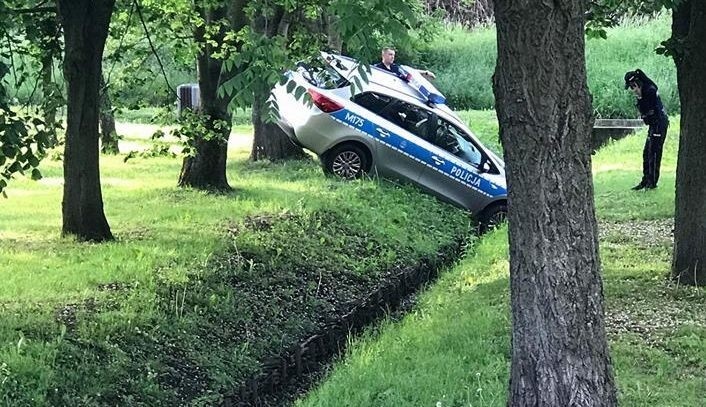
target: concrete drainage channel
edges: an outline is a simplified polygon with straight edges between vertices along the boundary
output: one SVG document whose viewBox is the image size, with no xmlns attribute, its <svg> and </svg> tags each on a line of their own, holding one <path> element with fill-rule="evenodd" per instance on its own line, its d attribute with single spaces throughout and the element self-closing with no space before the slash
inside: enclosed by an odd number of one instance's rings
<svg viewBox="0 0 706 407">
<path fill-rule="evenodd" d="M 642 120 L 636 119 L 595 119 L 591 141 L 591 147 L 594 152 L 603 146 L 611 140 L 618 140 L 623 138 L 632 133 L 636 130 L 645 126 Z"/>
<path fill-rule="evenodd" d="M 225 399 L 223 405 L 227 407 L 254 406 L 274 406 L 285 405 L 313 384 L 313 380 L 306 380 L 309 376 L 321 371 L 332 359 L 343 351 L 350 335 L 354 335 L 377 321 L 388 312 L 397 310 L 405 299 L 413 295 L 426 284 L 436 279 L 440 271 L 456 262 L 461 256 L 465 244 L 461 239 L 441 249 L 435 259 L 423 259 L 415 266 L 402 270 L 352 307 L 346 314 L 325 327 L 318 333 L 302 340 L 296 345 L 278 355 L 261 362 L 261 373 L 247 380 L 236 392 Z"/>
</svg>

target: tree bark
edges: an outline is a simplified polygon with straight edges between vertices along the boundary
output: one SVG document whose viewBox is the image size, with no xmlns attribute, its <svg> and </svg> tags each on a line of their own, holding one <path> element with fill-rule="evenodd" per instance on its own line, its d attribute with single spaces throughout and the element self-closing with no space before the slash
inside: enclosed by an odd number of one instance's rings
<svg viewBox="0 0 706 407">
<path fill-rule="evenodd" d="M 100 128 L 101 150 L 102 154 L 119 154 L 119 137 L 117 133 L 114 114 L 110 97 L 109 90 L 102 75 L 101 74 L 100 83 L 100 114 Z"/>
<path fill-rule="evenodd" d="M 197 62 L 201 107 L 198 113 L 204 116 L 207 128 L 210 134 L 217 137 L 201 137 L 194 140 L 195 154 L 184 158 L 178 184 L 182 187 L 189 187 L 208 190 L 230 190 L 226 177 L 227 145 L 231 128 L 231 115 L 228 109 L 228 100 L 218 95 L 218 87 L 233 74 L 222 70 L 223 60 L 212 56 L 220 50 L 227 28 L 221 24 L 219 32 L 206 43 L 206 26 L 197 27 L 194 33 L 194 38 L 201 47 Z M 219 20 L 228 20 L 232 31 L 237 32 L 248 24 L 245 8 L 249 0 L 235 0 L 213 7 L 202 0 L 197 0 L 194 5 L 195 9 L 207 24 L 220 24 Z"/>
<path fill-rule="evenodd" d="M 343 46 L 343 42 L 341 36 L 335 28 L 336 24 L 340 24 L 340 20 L 338 16 L 325 12 L 322 17 L 323 27 L 322 31 L 326 34 L 327 44 L 330 50 L 335 51 L 341 53 Z"/>
<path fill-rule="evenodd" d="M 250 157 L 251 161 L 268 160 L 302 159 L 308 157 L 302 148 L 294 144 L 288 137 L 276 124 L 267 122 L 263 119 L 263 115 L 266 115 L 266 99 L 269 95 L 269 91 L 265 91 L 254 94 L 254 101 L 252 107 L 252 120 L 254 131 L 253 145 Z"/>
<path fill-rule="evenodd" d="M 674 53 L 681 106 L 680 135 L 676 181 L 674 249 L 673 253 L 672 276 L 682 284 L 706 286 L 706 219 L 703 215 L 706 211 L 706 174 L 703 170 L 703 157 L 706 157 L 706 103 L 706 82 L 702 79 L 706 67 L 706 2 L 689 0 L 679 4 L 673 12 L 673 38 L 679 48 Z"/>
<path fill-rule="evenodd" d="M 197 27 L 194 34 L 196 41 L 201 47 L 197 63 L 201 106 L 198 113 L 204 117 L 209 134 L 194 140 L 195 150 L 194 155 L 185 157 L 183 163 L 178 183 L 180 187 L 190 187 L 207 190 L 230 190 L 226 175 L 227 147 L 231 126 L 231 115 L 228 109 L 228 100 L 218 95 L 218 88 L 221 84 L 223 59 L 214 58 L 214 53 L 220 51 L 226 29 L 219 21 L 228 17 L 228 7 L 221 5 L 212 7 L 200 5 L 195 7 L 206 23 Z M 206 26 L 220 24 L 219 32 L 213 37 L 207 40 L 206 35 Z"/>
<path fill-rule="evenodd" d="M 512 323 L 512 353 L 509 406 L 617 406 L 616 392 L 604 327 L 603 295 L 591 172 L 590 142 L 593 117 L 586 77 L 584 31 L 585 1 L 541 2 L 497 0 L 495 6 L 498 48 L 498 58 L 493 83 L 501 137 L 505 155 L 509 196 L 509 225 Z"/>
<path fill-rule="evenodd" d="M 266 112 L 267 106 L 266 101 L 270 94 L 270 90 L 265 83 L 261 83 L 254 92 L 252 110 L 252 120 L 254 131 L 253 143 L 250 158 L 253 162 L 264 159 L 270 160 L 299 159 L 307 157 L 302 148 L 292 143 L 285 133 L 275 124 L 266 122 Z M 282 7 L 278 6 L 272 18 L 266 19 L 262 16 L 254 18 L 251 24 L 254 31 L 271 39 L 276 35 L 287 37 L 291 16 Z"/>
<path fill-rule="evenodd" d="M 114 239 L 104 213 L 100 180 L 98 138 L 98 96 L 103 51 L 113 8 L 114 0 L 59 0 L 56 5 L 64 28 L 65 46 L 65 54 L 63 67 L 67 88 L 67 124 L 64 157 L 64 186 L 62 206 L 63 224 L 62 231 L 63 235 L 74 235 L 80 240 L 101 241 Z"/>
</svg>

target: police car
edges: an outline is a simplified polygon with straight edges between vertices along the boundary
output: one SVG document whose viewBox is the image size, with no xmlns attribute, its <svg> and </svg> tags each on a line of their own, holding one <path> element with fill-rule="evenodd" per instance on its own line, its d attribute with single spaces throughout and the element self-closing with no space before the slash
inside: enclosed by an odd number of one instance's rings
<svg viewBox="0 0 706 407">
<path fill-rule="evenodd" d="M 293 71 L 287 71 L 288 83 L 276 86 L 271 93 L 279 114 L 278 124 L 293 142 L 318 154 L 325 172 L 347 179 L 358 178 L 366 174 L 377 175 L 412 183 L 442 199 L 472 212 L 486 228 L 504 220 L 507 209 L 507 195 L 504 162 L 482 144 L 460 119 L 446 104 L 443 96 L 413 68 L 402 66 L 403 77 L 371 66 L 366 72 L 355 59 L 322 52 L 323 66 L 317 67 L 301 64 Z M 305 88 L 310 97 L 303 97 L 292 89 Z"/>
</svg>

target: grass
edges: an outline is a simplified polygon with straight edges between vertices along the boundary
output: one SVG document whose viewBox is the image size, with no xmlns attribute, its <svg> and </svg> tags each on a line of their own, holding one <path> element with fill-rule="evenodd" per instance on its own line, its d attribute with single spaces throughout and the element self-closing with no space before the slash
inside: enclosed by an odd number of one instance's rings
<svg viewBox="0 0 706 407">
<path fill-rule="evenodd" d="M 670 267 L 674 185 L 678 129 L 673 125 L 665 145 L 660 188 L 645 193 L 628 190 L 641 176 L 641 153 L 644 134 L 634 135 L 606 147 L 594 156 L 593 169 L 606 300 L 606 322 L 621 406 L 706 406 L 706 323 L 703 316 L 706 294 L 703 290 L 672 285 L 665 280 Z M 443 275 L 438 283 L 423 294 L 414 310 L 400 321 L 387 321 L 352 341 L 351 347 L 316 389 L 296 402 L 296 406 L 506 406 L 510 356 L 509 291 L 506 228 L 482 239 L 465 259 Z M 490 113 L 472 113 L 484 117 L 490 117 Z"/>
<path fill-rule="evenodd" d="M 509 350 L 508 279 L 507 246 L 503 230 L 483 239 L 465 259 L 423 295 L 415 309 L 399 323 L 387 322 L 361 338 L 355 340 L 349 353 L 336 367 L 332 375 L 303 401 L 297 402 L 296 406 L 432 406 L 436 405 L 451 406 L 471 405 L 504 406 L 509 371 L 506 354 Z"/>
<path fill-rule="evenodd" d="M 586 62 L 589 88 L 593 96 L 593 104 L 599 117 L 619 117 L 632 118 L 637 115 L 630 93 L 625 91 L 623 85 L 623 76 L 625 72 L 639 68 L 646 72 L 659 86 L 662 99 L 669 112 L 678 114 L 679 104 L 674 61 L 653 52 L 662 42 L 670 37 L 670 16 L 665 14 L 653 20 L 639 19 L 625 22 L 619 26 L 608 30 L 608 39 L 588 39 L 586 45 Z M 494 109 L 494 97 L 492 91 L 491 80 L 495 67 L 497 52 L 495 28 L 482 28 L 472 31 L 454 29 L 447 31 L 424 50 L 420 65 L 432 70 L 438 75 L 435 83 L 455 109 Z"/>
<path fill-rule="evenodd" d="M 317 162 L 248 163 L 248 147 L 230 150 L 228 173 L 234 192 L 220 195 L 175 187 L 181 159 L 168 157 L 133 158 L 124 163 L 122 156 L 100 158 L 105 211 L 117 241 L 104 244 L 82 244 L 60 237 L 61 162 L 47 160 L 42 163 L 43 180 L 36 182 L 17 178 L 7 191 L 9 198 L 0 201 L 0 331 L 0 405 L 14 406 L 137 405 L 212 405 L 258 370 L 258 360 L 291 344 L 374 288 L 390 268 L 411 266 L 423 258 L 434 257 L 442 247 L 469 233 L 470 221 L 466 214 L 410 188 L 380 181 L 340 182 L 323 176 Z M 147 135 L 132 133 L 145 126 L 128 128 L 126 138 L 145 145 Z"/>
</svg>

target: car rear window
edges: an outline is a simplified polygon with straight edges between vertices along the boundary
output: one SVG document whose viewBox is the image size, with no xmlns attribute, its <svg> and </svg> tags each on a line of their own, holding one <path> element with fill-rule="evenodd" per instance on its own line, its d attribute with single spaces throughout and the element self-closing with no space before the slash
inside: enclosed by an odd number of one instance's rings
<svg viewBox="0 0 706 407">
<path fill-rule="evenodd" d="M 297 68 L 308 82 L 319 88 L 328 89 L 335 89 L 350 85 L 349 81 L 342 77 L 339 73 L 329 66 L 321 67 L 311 66 L 307 64 L 300 63 Z"/>
<path fill-rule="evenodd" d="M 367 92 L 354 95 L 352 99 L 357 104 L 374 113 L 379 114 L 391 103 L 392 99 L 386 96 L 377 94 L 370 92 Z"/>
</svg>

